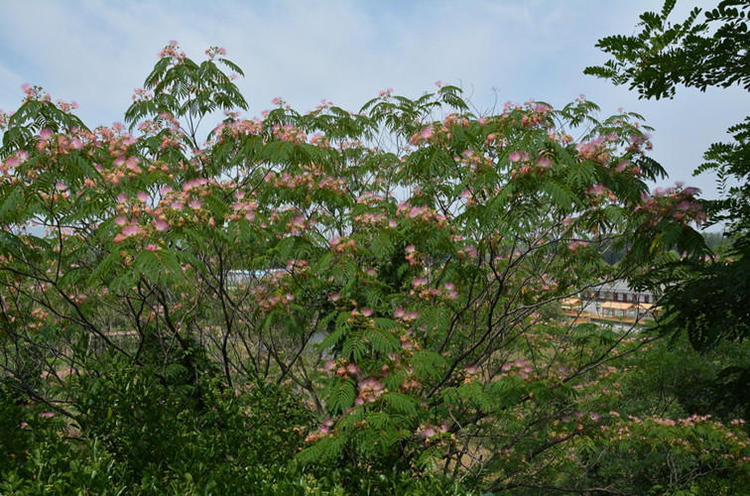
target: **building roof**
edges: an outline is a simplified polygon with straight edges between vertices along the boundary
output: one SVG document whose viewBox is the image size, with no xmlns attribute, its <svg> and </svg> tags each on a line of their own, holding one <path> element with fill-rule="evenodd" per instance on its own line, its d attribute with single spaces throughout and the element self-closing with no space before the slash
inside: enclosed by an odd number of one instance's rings
<svg viewBox="0 0 750 496">
<path fill-rule="evenodd" d="M 602 303 L 601 307 L 603 308 L 607 308 L 625 310 L 631 309 L 634 307 L 634 303 L 614 302 L 607 301 L 607 302 Z"/>
<path fill-rule="evenodd" d="M 616 280 L 608 283 L 604 283 L 600 285 L 591 287 L 590 290 L 597 291 L 624 293 L 651 294 L 651 291 L 645 290 L 634 290 L 630 288 L 626 280 Z"/>
</svg>

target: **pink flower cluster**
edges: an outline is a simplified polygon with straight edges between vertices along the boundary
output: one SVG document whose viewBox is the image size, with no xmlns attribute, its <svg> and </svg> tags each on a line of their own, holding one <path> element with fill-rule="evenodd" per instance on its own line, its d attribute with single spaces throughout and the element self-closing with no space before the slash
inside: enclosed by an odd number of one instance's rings
<svg viewBox="0 0 750 496">
<path fill-rule="evenodd" d="M 432 438 L 440 434 L 448 433 L 448 426 L 447 422 L 440 426 L 436 426 L 432 424 L 427 423 L 420 426 L 417 430 L 416 435 L 423 438 L 429 442 L 431 438 Z"/>
<path fill-rule="evenodd" d="M 434 130 L 433 126 L 429 125 L 424 128 L 419 132 L 412 135 L 408 142 L 414 146 L 417 146 L 429 140 L 433 136 Z"/>
<path fill-rule="evenodd" d="M 629 145 L 627 149 L 628 151 L 636 153 L 641 153 L 643 147 L 647 150 L 652 150 L 652 144 L 650 140 L 650 135 L 646 133 L 641 133 L 639 134 L 634 134 L 629 137 Z"/>
<path fill-rule="evenodd" d="M 334 373 L 338 376 L 344 378 L 358 378 L 361 372 L 357 365 L 345 359 L 340 359 L 336 361 L 328 360 L 324 365 L 324 369 L 328 372 Z"/>
<path fill-rule="evenodd" d="M 305 166 L 306 171 L 296 174 L 291 174 L 285 171 L 280 174 L 273 171 L 268 172 L 264 178 L 267 183 L 278 188 L 305 188 L 311 191 L 317 189 L 324 190 L 339 194 L 347 192 L 344 178 L 336 178 L 324 175 L 323 171 L 316 165 Z"/>
<path fill-rule="evenodd" d="M 260 288 L 256 288 L 255 294 L 257 306 L 264 311 L 268 312 L 278 308 L 287 307 L 295 300 L 294 294 L 288 293 L 279 293 L 271 294 L 261 291 Z"/>
<path fill-rule="evenodd" d="M 338 253 L 343 253 L 347 251 L 352 251 L 356 250 L 356 242 L 352 239 L 347 239 L 339 237 L 335 237 L 330 240 L 330 244 L 333 249 Z"/>
<path fill-rule="evenodd" d="M 21 84 L 21 88 L 26 95 L 23 102 L 32 101 L 37 101 L 50 102 L 51 98 L 50 94 L 43 91 L 42 87 L 34 85 L 34 86 L 27 83 Z"/>
<path fill-rule="evenodd" d="M 152 100 L 154 96 L 153 92 L 142 88 L 139 88 L 134 90 L 132 97 L 131 97 L 133 102 L 143 102 Z"/>
<path fill-rule="evenodd" d="M 683 188 L 680 183 L 673 187 L 665 189 L 657 188 L 652 195 L 643 194 L 641 205 L 636 207 L 636 211 L 641 211 L 649 214 L 649 225 L 656 225 L 660 219 L 671 218 L 683 224 L 693 221 L 699 226 L 706 221 L 707 217 L 702 206 L 695 198 L 700 190 L 692 187 Z"/>
<path fill-rule="evenodd" d="M 211 59 L 214 59 L 217 55 L 224 56 L 228 53 L 227 52 L 226 49 L 222 47 L 212 46 L 205 50 L 205 54 Z"/>
<path fill-rule="evenodd" d="M 353 218 L 354 222 L 359 223 L 363 225 L 370 226 L 380 226 L 394 228 L 398 225 L 394 220 L 389 220 L 385 214 L 377 213 L 372 213 L 368 212 L 363 214 L 358 215 Z"/>
<path fill-rule="evenodd" d="M 454 300 L 458 298 L 458 294 L 453 283 L 449 282 L 444 283 L 442 287 L 438 288 L 431 288 L 427 286 L 427 281 L 424 279 L 416 279 L 412 281 L 413 289 L 408 293 L 411 295 L 423 300 L 441 299 L 446 300 Z"/>
<path fill-rule="evenodd" d="M 68 102 L 61 100 L 57 100 L 55 103 L 56 107 L 62 111 L 66 113 L 78 108 L 78 103 L 74 101 L 70 102 Z"/>
<path fill-rule="evenodd" d="M 307 140 L 307 135 L 300 129 L 291 124 L 279 125 L 278 124 L 273 126 L 272 131 L 274 137 L 279 140 L 294 143 L 305 143 Z"/>
<path fill-rule="evenodd" d="M 214 132 L 218 137 L 219 142 L 223 141 L 228 138 L 237 138 L 241 136 L 258 135 L 262 134 L 263 128 L 263 122 L 257 118 L 253 120 L 235 120 L 231 122 L 219 124 L 214 130 Z"/>
<path fill-rule="evenodd" d="M 416 320 L 419 316 L 418 312 L 412 311 L 407 311 L 402 308 L 398 308 L 394 311 L 393 315 L 395 319 L 401 321 L 405 323 L 410 323 Z"/>
<path fill-rule="evenodd" d="M 501 377 L 507 376 L 514 372 L 523 379 L 528 379 L 534 370 L 531 363 L 525 360 L 518 359 L 512 362 L 508 362 L 504 363 L 501 367 L 502 372 Z"/>
<path fill-rule="evenodd" d="M 123 219 L 125 222 L 120 233 L 116 234 L 113 239 L 113 243 L 120 243 L 126 239 L 140 234 L 144 232 L 143 228 L 138 224 L 134 222 L 129 222 L 125 219 L 121 217 L 117 217 L 114 222 L 121 226 Z"/>
<path fill-rule="evenodd" d="M 397 206 L 396 215 L 407 218 L 420 220 L 426 222 L 434 222 L 439 227 L 444 227 L 448 223 L 446 217 L 427 206 L 417 207 L 413 206 L 406 202 L 402 202 Z"/>
<path fill-rule="evenodd" d="M 457 249 L 457 254 L 459 258 L 472 260 L 478 258 L 478 252 L 476 247 L 469 244 L 467 244 L 458 250 Z"/>
<path fill-rule="evenodd" d="M 580 159 L 589 160 L 597 162 L 603 165 L 609 162 L 613 146 L 613 142 L 617 139 L 617 135 L 611 134 L 612 135 L 600 136 L 589 142 L 582 142 L 576 145 Z"/>
<path fill-rule="evenodd" d="M 234 194 L 237 201 L 232 204 L 233 214 L 230 216 L 230 220 L 238 220 L 242 218 L 246 219 L 248 221 L 252 222 L 255 218 L 258 207 L 257 201 L 243 199 L 244 195 L 241 191 Z"/>
<path fill-rule="evenodd" d="M 358 386 L 359 390 L 359 394 L 355 400 L 355 405 L 362 405 L 365 403 L 373 403 L 383 394 L 387 392 L 385 385 L 381 382 L 374 378 L 367 378 L 360 382 Z"/>
<path fill-rule="evenodd" d="M 157 54 L 159 58 L 171 58 L 174 64 L 180 62 L 186 58 L 186 55 L 184 51 L 180 51 L 178 41 L 172 40 Z"/>
<path fill-rule="evenodd" d="M 306 437 L 304 441 L 307 443 L 312 443 L 318 441 L 326 436 L 330 435 L 334 422 L 333 419 L 328 418 L 323 420 L 317 431 L 309 433 Z"/>
<path fill-rule="evenodd" d="M 304 215 L 298 215 L 289 220 L 287 224 L 286 232 L 291 235 L 298 235 L 308 230 L 316 224 L 315 220 L 306 218 Z"/>
</svg>

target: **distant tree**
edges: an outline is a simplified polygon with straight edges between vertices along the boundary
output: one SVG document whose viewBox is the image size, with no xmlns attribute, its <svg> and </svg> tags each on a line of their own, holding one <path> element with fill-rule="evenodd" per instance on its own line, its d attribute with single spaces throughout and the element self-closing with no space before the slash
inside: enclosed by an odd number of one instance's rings
<svg viewBox="0 0 750 496">
<path fill-rule="evenodd" d="M 727 248 L 731 241 L 727 239 L 722 232 L 704 232 L 703 234 L 706 244 L 711 250 L 715 252 L 723 250 Z"/>
</svg>

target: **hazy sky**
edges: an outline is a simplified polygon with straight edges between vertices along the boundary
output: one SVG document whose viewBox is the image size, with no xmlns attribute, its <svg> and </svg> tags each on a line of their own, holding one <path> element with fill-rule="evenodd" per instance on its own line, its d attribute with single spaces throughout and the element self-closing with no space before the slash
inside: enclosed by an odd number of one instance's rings
<svg viewBox="0 0 750 496">
<path fill-rule="evenodd" d="M 598 39 L 609 34 L 634 32 L 639 13 L 660 8 L 662 0 L 434 1 L 217 1 L 213 7 L 201 1 L 143 1 L 113 2 L 5 0 L 0 5 L 0 110 L 14 111 L 23 96 L 20 86 L 26 82 L 43 86 L 55 98 L 78 101 L 78 113 L 90 127 L 121 121 L 133 89 L 141 87 L 161 48 L 170 40 L 178 40 L 189 57 L 201 60 L 204 49 L 213 44 L 227 48 L 228 57 L 243 68 L 247 76 L 238 83 L 251 107 L 249 115 L 258 115 L 278 95 L 303 112 L 313 108 L 323 97 L 354 111 L 384 88 L 394 88 L 396 93 L 414 97 L 434 88 L 436 79 L 461 86 L 477 108 L 483 110 L 511 101 L 542 100 L 559 106 L 583 94 L 602 107 L 602 115 L 614 113 L 618 107 L 642 113 L 655 129 L 653 157 L 664 165 L 670 176 L 663 184 L 681 181 L 701 188 L 707 198 L 717 196 L 712 175 L 690 176 L 710 143 L 724 138 L 726 128 L 750 113 L 750 101 L 740 88 L 702 92 L 682 89 L 673 101 L 639 101 L 634 92 L 582 74 L 584 66 L 602 63 L 606 58 L 594 45 Z M 680 0 L 676 20 L 693 6 L 710 5 L 715 2 Z"/>
</svg>

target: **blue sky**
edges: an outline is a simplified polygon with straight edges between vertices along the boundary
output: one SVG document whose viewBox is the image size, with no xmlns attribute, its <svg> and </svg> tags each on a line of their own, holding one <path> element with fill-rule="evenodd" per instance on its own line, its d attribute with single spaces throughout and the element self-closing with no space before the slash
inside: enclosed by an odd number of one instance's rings
<svg viewBox="0 0 750 496">
<path fill-rule="evenodd" d="M 481 112 L 509 101 L 523 102 L 531 98 L 559 106 L 582 94 L 602 106 L 602 115 L 614 113 L 618 107 L 642 113 L 653 128 L 654 158 L 663 164 L 671 176 L 660 186 L 679 181 L 700 187 L 708 198 L 717 196 L 712 175 L 690 176 L 710 143 L 724 138 L 726 128 L 750 113 L 750 101 L 741 89 L 699 91 L 681 90 L 673 101 L 639 101 L 634 92 L 582 74 L 583 67 L 605 61 L 604 55 L 594 46 L 598 38 L 615 33 L 632 33 L 640 12 L 660 9 L 662 0 L 568 0 L 357 1 L 219 1 L 211 7 L 200 1 L 134 1 L 122 2 L 11 0 L 0 5 L 0 110 L 14 111 L 23 96 L 20 86 L 25 82 L 41 85 L 55 97 L 80 103 L 78 113 L 90 127 L 120 121 L 134 88 L 140 88 L 162 45 L 175 38 L 191 58 L 199 59 L 210 44 L 226 47 L 229 57 L 244 69 L 246 77 L 238 82 L 255 116 L 270 105 L 270 100 L 278 95 L 300 110 L 312 109 L 323 97 L 354 111 L 384 88 L 394 88 L 396 93 L 414 97 L 434 88 L 435 80 L 458 84 Z M 675 12 L 678 20 L 693 6 L 708 6 L 714 2 L 681 0 Z"/>
</svg>

